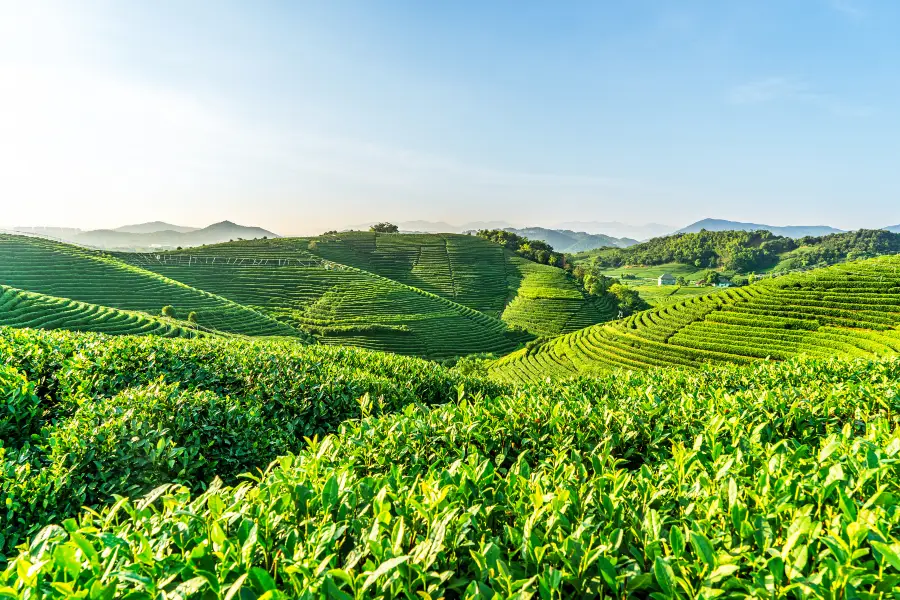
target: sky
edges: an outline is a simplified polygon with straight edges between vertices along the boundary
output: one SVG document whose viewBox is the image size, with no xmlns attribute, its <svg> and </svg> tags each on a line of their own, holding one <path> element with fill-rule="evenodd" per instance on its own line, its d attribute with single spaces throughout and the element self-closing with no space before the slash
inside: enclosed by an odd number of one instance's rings
<svg viewBox="0 0 900 600">
<path fill-rule="evenodd" d="M 312 234 L 373 221 L 433 220 L 455 223 L 484 220 L 543 226 L 575 221 L 657 222 L 680 226 L 708 217 L 772 224 L 827 224 L 844 229 L 900 224 L 900 35 L 900 2 L 885 0 L 662 0 L 531 2 L 523 0 L 424 2 L 418 0 L 232 1 L 158 0 L 152 2 L 0 0 L 0 226 L 108 227 L 157 220 L 198 227 L 226 219 L 287 234 Z"/>
</svg>

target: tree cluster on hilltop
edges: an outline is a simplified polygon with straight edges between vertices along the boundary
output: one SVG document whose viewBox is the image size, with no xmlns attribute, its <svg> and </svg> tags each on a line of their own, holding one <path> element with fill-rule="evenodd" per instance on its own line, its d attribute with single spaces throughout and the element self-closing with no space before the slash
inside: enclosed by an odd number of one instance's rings
<svg viewBox="0 0 900 600">
<path fill-rule="evenodd" d="M 476 234 L 482 238 L 498 244 L 533 262 L 561 268 L 567 272 L 586 295 L 598 298 L 608 297 L 614 301 L 624 316 L 650 307 L 636 291 L 611 278 L 599 273 L 596 266 L 575 265 L 568 261 L 565 254 L 556 252 L 551 245 L 545 242 L 530 239 L 512 232 L 501 230 L 481 230 Z"/>
<path fill-rule="evenodd" d="M 780 261 L 785 253 L 798 251 L 790 257 L 788 267 L 799 268 L 833 263 L 848 259 L 865 258 L 882 254 L 900 252 L 900 235 L 882 230 L 864 230 L 818 237 L 806 237 L 798 240 L 775 235 L 768 231 L 702 231 L 695 233 L 685 233 L 657 238 L 625 249 L 607 249 L 580 255 L 596 266 L 604 268 L 641 265 L 648 266 L 675 262 L 702 268 L 722 268 L 740 273 L 747 273 L 772 267 Z"/>
<path fill-rule="evenodd" d="M 882 230 L 859 230 L 840 234 L 836 234 L 825 236 L 801 238 L 798 242 L 799 250 L 790 257 L 783 266 L 787 269 L 802 268 L 836 263 L 842 260 L 855 260 L 869 258 L 886 254 L 892 254 L 900 252 L 900 234 Z"/>
<path fill-rule="evenodd" d="M 551 245 L 542 241 L 530 239 L 512 232 L 494 229 L 496 230 L 478 230 L 477 236 L 500 245 L 531 261 L 557 267 L 564 268 L 566 264 L 565 255 L 555 251 Z"/>
</svg>

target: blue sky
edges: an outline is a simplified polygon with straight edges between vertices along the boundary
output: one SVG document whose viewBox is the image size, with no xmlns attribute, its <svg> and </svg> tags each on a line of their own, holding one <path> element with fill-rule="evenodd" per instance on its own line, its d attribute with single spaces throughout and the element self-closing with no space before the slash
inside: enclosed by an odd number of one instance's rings
<svg viewBox="0 0 900 600">
<path fill-rule="evenodd" d="M 159 219 L 196 226 L 226 218 L 287 233 L 312 233 L 377 220 L 502 220 L 521 225 L 551 225 L 566 221 L 663 222 L 679 227 L 706 216 L 784 225 L 828 223 L 845 229 L 900 224 L 900 176 L 897 171 L 900 124 L 900 4 L 891 0 L 635 0 L 627 2 L 326 1 L 312 2 L 58 2 L 0 0 L 0 225 L 110 226 Z"/>
</svg>

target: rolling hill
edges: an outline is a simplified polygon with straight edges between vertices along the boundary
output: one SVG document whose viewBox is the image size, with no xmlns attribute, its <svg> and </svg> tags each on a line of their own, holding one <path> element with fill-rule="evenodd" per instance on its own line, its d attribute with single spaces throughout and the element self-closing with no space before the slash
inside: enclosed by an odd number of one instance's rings
<svg viewBox="0 0 900 600">
<path fill-rule="evenodd" d="M 699 271 L 705 269 L 723 269 L 739 273 L 781 272 L 829 265 L 848 260 L 900 253 L 900 235 L 883 230 L 862 230 L 797 239 L 775 235 L 765 230 L 753 231 L 734 230 L 724 231 L 707 231 L 695 233 L 681 233 L 655 239 L 622 249 L 604 249 L 580 253 L 573 256 L 574 263 L 601 269 L 614 269 L 634 267 L 648 267 L 661 266 L 670 271 L 673 265 L 686 265 Z"/>
<path fill-rule="evenodd" d="M 490 373 L 503 380 L 525 381 L 594 373 L 620 368 L 649 368 L 653 366 L 680 366 L 695 367 L 705 363 L 745 364 L 768 358 L 782 360 L 796 355 L 870 357 L 898 353 L 900 345 L 900 257 L 890 256 L 849 263 L 804 273 L 768 279 L 744 288 L 734 288 L 664 305 L 609 324 L 594 326 L 520 350 L 494 363 Z"/>
<path fill-rule="evenodd" d="M 200 326 L 210 331 L 251 336 L 285 336 L 308 340 L 307 334 L 257 311 L 104 255 L 67 244 L 33 237 L 0 235 L 0 285 L 119 310 L 143 312 L 148 316 L 160 315 L 163 306 L 173 306 L 182 319 L 195 312 Z"/>
<path fill-rule="evenodd" d="M 776 235 L 793 238 L 814 237 L 823 236 L 836 233 L 841 233 L 845 231 L 828 226 L 821 225 L 807 226 L 774 226 L 768 225 L 707 218 L 694 223 L 676 231 L 675 233 L 697 233 L 703 230 L 710 231 L 753 231 L 766 230 Z"/>
<path fill-rule="evenodd" d="M 313 334 L 325 343 L 345 343 L 430 357 L 445 357 L 477 352 L 504 352 L 529 338 L 505 329 L 514 325 L 535 335 L 555 335 L 611 319 L 617 312 L 608 299 L 587 298 L 563 270 L 536 264 L 475 236 L 448 234 L 379 234 L 367 232 L 351 232 L 312 238 L 287 238 L 227 243 L 196 250 L 142 255 L 125 253 L 115 255 L 120 259 L 252 307 Z"/>
<path fill-rule="evenodd" d="M 349 345 L 434 359 L 440 359 L 475 353 L 505 353 L 528 338 L 509 330 L 502 321 L 437 295 L 369 272 L 324 260 L 304 250 L 309 243 L 285 239 L 219 245 L 205 249 L 202 253 L 187 251 L 162 254 L 119 254 L 120 259 L 244 305 L 313 335 L 322 343 Z"/>
<path fill-rule="evenodd" d="M 196 337 L 204 334 L 172 319 L 151 316 L 140 312 L 119 310 L 62 298 L 57 298 L 0 285 L 0 326 L 53 330 L 58 329 L 81 332 L 93 332 L 117 335 L 156 335 L 164 337 Z"/>
</svg>

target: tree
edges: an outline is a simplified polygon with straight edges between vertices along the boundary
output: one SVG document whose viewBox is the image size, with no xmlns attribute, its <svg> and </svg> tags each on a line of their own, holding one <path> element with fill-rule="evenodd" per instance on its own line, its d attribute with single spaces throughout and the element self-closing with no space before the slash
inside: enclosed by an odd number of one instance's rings
<svg viewBox="0 0 900 600">
<path fill-rule="evenodd" d="M 708 270 L 704 273 L 703 280 L 709 285 L 714 285 L 719 282 L 720 276 L 719 272 L 712 270 Z"/>
<path fill-rule="evenodd" d="M 684 286 L 687 285 L 687 281 L 684 276 L 678 276 L 676 280 L 676 284 L 680 286 Z"/>
<path fill-rule="evenodd" d="M 383 233 L 397 233 L 399 230 L 398 226 L 395 225 L 388 222 L 382 222 L 377 224 L 370 227 L 370 232 Z"/>
<path fill-rule="evenodd" d="M 162 308 L 161 313 L 164 316 L 170 318 L 177 318 L 177 314 L 175 309 L 172 305 L 167 305 Z"/>
<path fill-rule="evenodd" d="M 188 315 L 187 319 L 190 324 L 196 325 L 198 324 L 197 317 L 198 319 L 197 314 L 195 311 L 191 311 Z"/>
<path fill-rule="evenodd" d="M 638 311 L 644 310 L 650 307 L 639 295 L 637 291 L 619 283 L 615 283 L 609 287 L 609 293 L 613 295 L 618 302 L 620 310 L 626 316 Z"/>
</svg>

